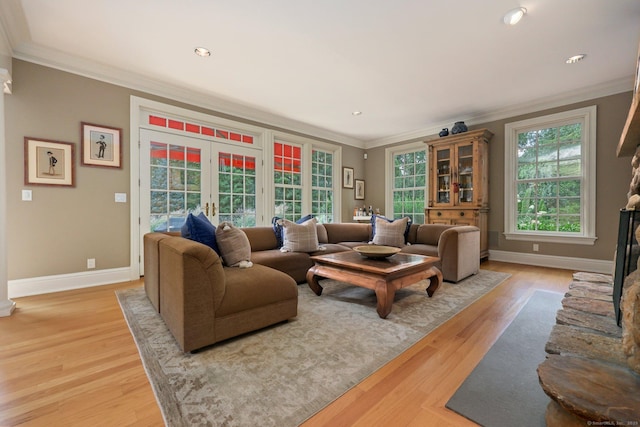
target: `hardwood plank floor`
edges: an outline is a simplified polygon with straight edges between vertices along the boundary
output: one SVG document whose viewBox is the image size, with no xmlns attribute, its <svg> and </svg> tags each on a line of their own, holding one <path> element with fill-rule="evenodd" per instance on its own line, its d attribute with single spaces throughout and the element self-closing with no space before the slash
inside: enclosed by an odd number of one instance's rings
<svg viewBox="0 0 640 427">
<path fill-rule="evenodd" d="M 163 420 L 134 343 L 115 296 L 114 290 L 143 285 L 141 281 L 15 299 L 17 307 L 13 315 L 0 320 L 0 426 L 162 426 Z M 571 271 L 488 261 L 481 264 L 483 269 L 507 272 L 512 275 L 508 280 L 439 328 L 304 423 L 304 427 L 327 426 L 471 426 L 476 425 L 443 406 L 510 323 L 536 289 L 565 293 L 571 280 Z"/>
</svg>

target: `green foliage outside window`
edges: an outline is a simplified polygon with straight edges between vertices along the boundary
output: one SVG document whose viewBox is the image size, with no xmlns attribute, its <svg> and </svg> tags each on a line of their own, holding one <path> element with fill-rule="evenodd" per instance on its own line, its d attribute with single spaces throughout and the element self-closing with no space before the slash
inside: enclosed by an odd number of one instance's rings
<svg viewBox="0 0 640 427">
<path fill-rule="evenodd" d="M 393 186 L 393 218 L 406 216 L 410 217 L 414 223 L 425 223 L 424 210 L 426 202 L 426 177 L 427 171 L 426 154 L 426 150 L 419 150 L 393 156 L 394 167 Z"/>
<path fill-rule="evenodd" d="M 581 229 L 582 131 L 582 124 L 577 123 L 557 127 L 518 133 L 517 190 L 517 230 L 580 233 Z"/>
</svg>

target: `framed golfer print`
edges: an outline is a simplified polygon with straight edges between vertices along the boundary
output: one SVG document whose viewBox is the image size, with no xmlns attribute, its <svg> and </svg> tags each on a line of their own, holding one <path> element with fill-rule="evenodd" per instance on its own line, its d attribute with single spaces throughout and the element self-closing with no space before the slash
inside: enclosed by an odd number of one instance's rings
<svg viewBox="0 0 640 427">
<path fill-rule="evenodd" d="M 98 125 L 83 122 L 81 128 L 82 153 L 81 157 L 83 165 L 92 166 L 122 168 L 122 143 L 121 141 L 122 129 Z"/>
<path fill-rule="evenodd" d="M 24 159 L 25 163 L 25 185 L 43 185 L 74 186 L 74 144 L 65 142 L 54 141 L 38 138 L 24 137 L 25 151 Z"/>
</svg>

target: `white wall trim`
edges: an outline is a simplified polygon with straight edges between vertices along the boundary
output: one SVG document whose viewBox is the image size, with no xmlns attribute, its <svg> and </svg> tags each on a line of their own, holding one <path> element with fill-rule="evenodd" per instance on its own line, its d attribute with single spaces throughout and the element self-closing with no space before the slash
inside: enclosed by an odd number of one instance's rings
<svg viewBox="0 0 640 427">
<path fill-rule="evenodd" d="M 457 118 L 455 120 L 463 120 L 467 125 L 471 126 L 510 118 L 554 108 L 568 106 L 573 104 L 629 91 L 633 86 L 633 78 L 626 77 L 601 84 L 549 97 L 511 106 L 498 110 L 491 111 L 481 115 Z M 378 139 L 365 141 L 365 149 L 369 149 L 417 139 L 423 139 L 437 135 L 442 128 L 451 127 L 453 120 L 432 124 L 423 128 Z"/>
<path fill-rule="evenodd" d="M 13 298 L 57 292 L 111 284 L 130 281 L 130 271 L 129 267 L 118 268 L 58 275 L 37 277 L 24 279 L 10 280 L 8 284 L 9 297 Z"/>
<path fill-rule="evenodd" d="M 524 253 L 490 250 L 488 258 L 492 261 L 497 261 L 554 268 L 591 272 L 606 274 L 613 274 L 614 265 L 613 261 L 558 256 Z"/>
</svg>

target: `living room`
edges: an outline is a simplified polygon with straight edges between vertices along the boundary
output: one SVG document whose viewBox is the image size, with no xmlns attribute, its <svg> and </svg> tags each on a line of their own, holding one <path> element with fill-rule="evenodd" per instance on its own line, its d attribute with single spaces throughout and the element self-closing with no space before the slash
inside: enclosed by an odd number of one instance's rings
<svg viewBox="0 0 640 427">
<path fill-rule="evenodd" d="M 140 234 L 136 228 L 137 216 L 132 204 L 137 203 L 133 190 L 139 170 L 130 150 L 135 132 L 131 115 L 132 98 L 147 100 L 212 118 L 230 120 L 288 134 L 294 138 L 311 139 L 341 148 L 341 165 L 354 168 L 354 177 L 366 181 L 366 199 L 354 200 L 353 190 L 340 189 L 339 220 L 350 222 L 354 208 L 364 204 L 388 210 L 387 179 L 380 171 L 385 170 L 389 150 L 437 137 L 437 131 L 459 119 L 455 114 L 424 126 L 418 132 L 413 129 L 369 141 L 345 136 L 331 139 L 328 132 L 302 132 L 294 127 L 273 126 L 261 121 L 260 116 L 236 117 L 224 108 L 214 109 L 215 102 L 188 102 L 182 94 L 144 90 L 144 85 L 128 86 L 116 80 L 74 71 L 71 66 L 36 59 L 6 40 L 10 62 L 1 66 L 10 71 L 12 94 L 4 96 L 6 167 L 6 233 L 2 233 L 7 249 L 6 298 L 19 298 L 27 295 L 120 282 L 135 279 Z M 463 117 L 471 129 L 489 128 L 494 135 L 490 143 L 489 191 L 490 195 L 489 235 L 490 261 L 607 272 L 612 270 L 619 210 L 624 206 L 631 176 L 630 157 L 616 157 L 616 150 L 633 95 L 634 59 L 637 51 L 638 25 L 631 26 L 636 37 L 628 43 L 629 69 L 621 70 L 606 83 L 554 97 L 496 114 L 467 112 Z M 595 105 L 597 109 L 597 159 L 595 221 L 596 240 L 593 245 L 564 244 L 539 242 L 537 253 L 532 248 L 532 241 L 507 240 L 504 236 L 504 179 L 505 125 L 512 122 Z M 25 185 L 24 137 L 75 143 L 74 187 Z M 121 168 L 98 168 L 80 165 L 80 134 L 83 121 L 122 129 L 123 153 Z M 638 17 L 633 2 L 626 2 L 629 11 L 625 19 Z M 128 195 L 127 203 L 114 202 L 114 193 Z M 32 201 L 22 200 L 23 190 L 30 191 Z M 265 212 L 263 225 L 269 222 L 273 212 Z M 87 268 L 87 259 L 95 259 L 95 268 Z M 217 105 L 226 106 L 222 99 Z"/>
</svg>

